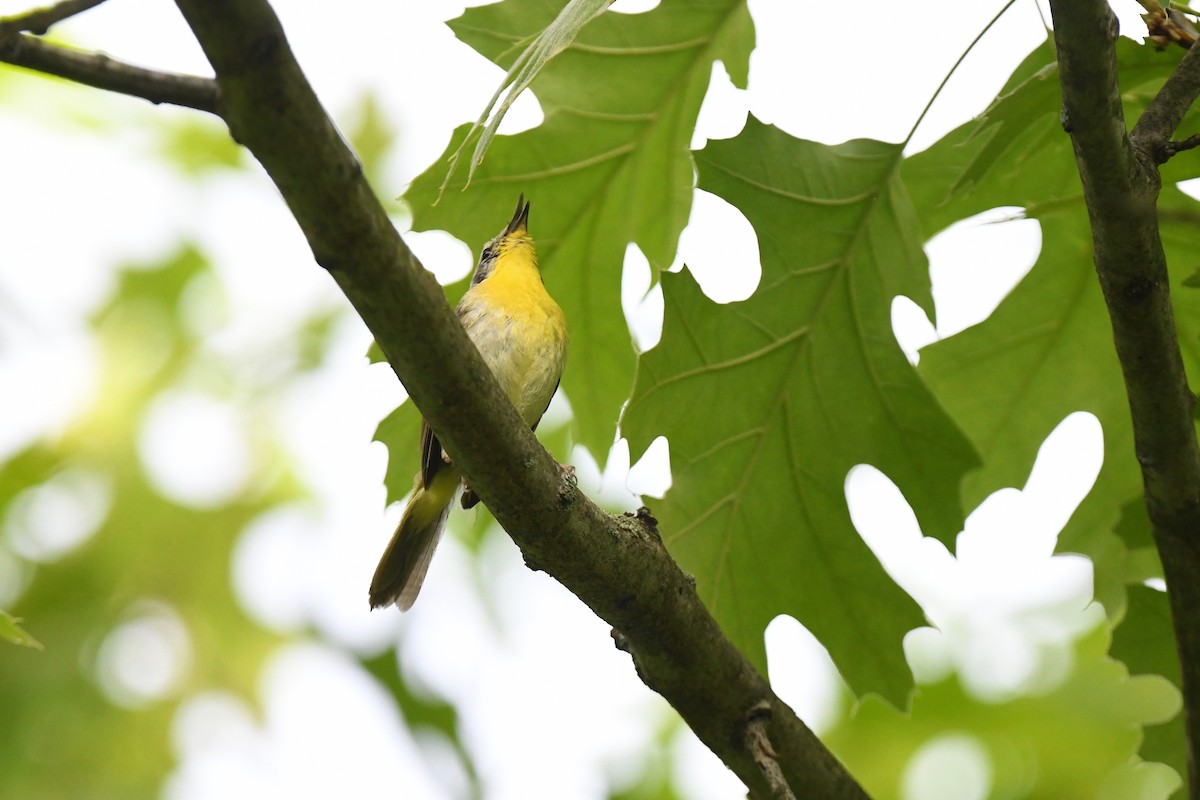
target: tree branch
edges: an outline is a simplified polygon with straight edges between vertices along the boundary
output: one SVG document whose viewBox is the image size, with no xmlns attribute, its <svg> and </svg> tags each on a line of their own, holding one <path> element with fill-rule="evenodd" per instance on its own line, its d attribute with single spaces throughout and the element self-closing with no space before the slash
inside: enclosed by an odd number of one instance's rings
<svg viewBox="0 0 1200 800">
<path fill-rule="evenodd" d="M 834 799 L 867 797 L 853 779 L 724 635 L 698 598 L 693 583 L 669 557 L 648 514 L 611 516 L 589 501 L 539 443 L 502 392 L 446 302 L 442 289 L 405 246 L 364 178 L 360 166 L 319 103 L 291 53 L 278 21 L 266 0 L 176 0 L 218 75 L 225 117 L 235 138 L 252 152 L 273 179 L 306 236 L 318 263 L 326 268 L 364 320 L 411 395 L 484 502 L 522 550 L 527 563 L 554 576 L 619 631 L 641 678 L 674 706 L 701 739 L 743 780 L 757 798 L 773 793 L 747 744 L 746 727 L 751 710 L 765 704 L 771 712 L 768 733 L 788 782 L 799 795 Z"/>
<path fill-rule="evenodd" d="M 1149 153 L 1157 164 L 1165 163 L 1174 153 L 1186 148 L 1180 147 L 1180 143 L 1171 143 L 1171 137 L 1200 93 L 1200 48 L 1193 47 L 1186 52 L 1175 70 L 1138 120 L 1131 135 L 1132 145 Z"/>
<path fill-rule="evenodd" d="M 36 9 L 20 14 L 0 18 L 0 38 L 10 33 L 29 32 L 39 35 L 45 34 L 54 24 L 83 12 L 101 4 L 105 0 L 64 0 L 54 5 Z"/>
<path fill-rule="evenodd" d="M 1118 27 L 1106 0 L 1050 0 L 1063 94 L 1063 121 L 1073 143 L 1092 227 L 1095 264 L 1113 328 L 1114 341 L 1126 384 L 1134 431 L 1136 454 L 1142 470 L 1147 508 L 1164 570 L 1181 664 L 1191 797 L 1200 797 L 1196 755 L 1200 734 L 1200 608 L 1200 455 L 1192 413 L 1195 400 L 1187 383 L 1173 318 L 1166 261 L 1159 234 L 1156 204 L 1162 148 L 1200 89 L 1200 57 L 1191 51 L 1135 128 L 1133 142 L 1126 132 L 1116 70 L 1115 45 Z"/>
<path fill-rule="evenodd" d="M 0 29 L 0 61 L 67 79 L 96 88 L 142 98 L 154 103 L 169 103 L 219 115 L 220 96 L 217 82 L 209 78 L 157 71 L 135 66 L 113 59 L 103 54 L 85 52 L 41 41 L 35 37 L 20 33 L 6 34 Z"/>
<path fill-rule="evenodd" d="M 772 747 L 768 733 L 771 710 L 770 705 L 764 702 L 751 710 L 746 726 L 746 746 L 754 758 L 767 783 L 773 800 L 797 800 L 787 781 L 779 763 L 779 755 Z"/>
</svg>

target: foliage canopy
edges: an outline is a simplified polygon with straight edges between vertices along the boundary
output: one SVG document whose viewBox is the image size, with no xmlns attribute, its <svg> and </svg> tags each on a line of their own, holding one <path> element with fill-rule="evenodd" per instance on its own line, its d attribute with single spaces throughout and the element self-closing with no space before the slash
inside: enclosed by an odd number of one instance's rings
<svg viewBox="0 0 1200 800">
<path fill-rule="evenodd" d="M 622 435 L 637 458 L 659 435 L 670 441 L 674 485 L 654 509 L 670 552 L 696 580 L 702 596 L 731 638 L 765 671 L 764 629 L 780 613 L 796 617 L 825 645 L 856 701 L 872 694 L 831 732 L 828 742 L 878 797 L 898 796 L 899 776 L 918 747 L 951 726 L 975 730 L 1001 765 L 1007 744 L 1056 716 L 1036 747 L 1048 769 L 1007 791 L 1054 796 L 1079 773 L 1052 740 L 1069 737 L 1103 772 L 1095 787 L 1136 786 L 1165 797 L 1175 782 L 1166 768 L 1137 769 L 1136 753 L 1187 774 L 1174 685 L 1180 682 L 1163 595 L 1143 584 L 1162 575 L 1150 541 L 1124 388 L 1090 255 L 1091 235 L 1070 142 L 1061 133 L 1055 55 L 1048 43 L 1028 55 L 985 114 L 918 154 L 905 154 L 903 144 L 861 139 L 834 146 L 802 140 L 750 117 L 740 135 L 690 151 L 694 128 L 715 63 L 745 88 L 755 33 L 746 2 L 666 0 L 648 14 L 600 16 L 532 82 L 545 120 L 531 131 L 495 138 L 466 192 L 464 171 L 436 198 L 467 125 L 405 193 L 416 230 L 442 229 L 475 246 L 489 238 L 518 190 L 534 199 L 539 252 L 547 284 L 568 315 L 573 347 L 563 386 L 574 416 L 549 444 L 563 460 L 574 442 L 602 455 Z M 0 686 L 4 738 L 22 745 L 0 748 L 0 770 L 24 796 L 74 796 L 82 785 L 127 796 L 146 795 L 169 766 L 170 702 L 135 713 L 116 709 L 76 663 L 93 659 L 96 639 L 129 614 L 151 614 L 141 598 L 162 598 L 192 633 L 194 667 L 181 693 L 219 685 L 252 697 L 254 670 L 280 638 L 247 620 L 228 585 L 228 564 L 240 532 L 261 514 L 305 496 L 275 442 L 264 441 L 250 491 L 202 513 L 166 499 L 144 477 L 135 444 L 141 420 L 159 393 L 182 386 L 233 395 L 249 384 L 251 413 L 269 415 L 274 390 L 206 351 L 187 321 L 185 294 L 211 271 L 202 244 L 183 243 L 167 263 L 124 269 L 107 305 L 89 321 L 103 354 L 99 399 L 62 437 L 15 452 L 0 468 L 0 498 L 9 528 L 32 493 L 81 468 L 100 477 L 111 499 L 97 533 L 63 560 L 34 567 L 12 609 L 30 633 L 0 613 L 0 637 L 16 642 L 42 641 L 46 651 L 0 649 L 7 679 Z M 885 571 L 852 525 L 844 488 L 849 469 L 868 463 L 891 477 L 911 504 L 925 533 L 952 548 L 965 514 L 995 490 L 1024 483 L 1043 439 L 1068 413 L 1094 413 L 1104 429 L 1104 470 L 1060 538 L 1059 549 L 1089 556 L 1108 621 L 1076 646 L 1077 671 L 1054 692 L 992 708 L 969 705 L 970 723 L 954 713 L 971 702 L 953 678 L 926 686 L 905 719 L 915 684 L 902 647 L 905 634 L 924 623 L 920 608 Z M 908 363 L 891 330 L 892 299 L 904 295 L 935 316 L 923 241 L 957 222 L 997 207 L 1013 207 L 1040 224 L 1044 245 L 1033 269 L 986 321 L 924 349 L 918 367 Z M 747 217 L 757 236 L 763 276 L 752 298 L 723 305 L 708 299 L 689 272 L 668 273 L 697 188 L 723 198 Z M 466 12 L 449 25 L 460 40 L 505 69 L 560 8 L 554 0 L 509 0 Z M 666 309 L 661 343 L 636 354 L 621 306 L 621 273 L 627 244 L 636 243 L 658 273 Z M 1168 164 L 1159 206 L 1171 264 L 1189 265 L 1200 246 L 1200 209 L 1176 183 L 1200 175 L 1194 158 Z M 1178 54 L 1122 40 L 1117 50 L 1128 119 L 1135 118 L 1178 62 Z M 207 129 L 188 125 L 162 128 L 163 158 L 194 178 L 243 166 Z M 412 485 L 419 415 L 406 403 L 381 422 L 375 437 L 388 445 L 387 496 L 399 500 Z M 457 738 L 458 717 L 447 704 L 412 691 L 390 660 L 370 653 L 360 663 L 391 691 L 410 719 Z M 337 313 L 325 310 L 293 331 L 301 345 L 277 380 L 297 380 L 328 354 Z M 1200 299 L 1176 269 L 1174 294 L 1187 367 L 1200 370 Z M 369 99 L 353 138 L 376 180 L 390 135 Z M 73 735 L 57 745 L 74 766 L 47 783 L 38 758 L 47 742 L 42 720 L 70 716 Z M 1111 703 L 1098 715 L 1072 714 L 1099 697 Z M 883 741 L 901 742 L 884 758 L 866 758 Z M 189 531 L 167 547 L 160 534 L 169 528 Z M 1193 113 L 1179 134 L 1200 129 Z M 136 769 L 118 755 L 137 751 Z"/>
</svg>

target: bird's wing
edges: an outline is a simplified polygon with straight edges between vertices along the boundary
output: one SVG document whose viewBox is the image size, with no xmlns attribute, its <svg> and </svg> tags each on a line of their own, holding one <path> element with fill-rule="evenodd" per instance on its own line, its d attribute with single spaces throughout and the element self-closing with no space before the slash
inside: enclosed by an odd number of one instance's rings
<svg viewBox="0 0 1200 800">
<path fill-rule="evenodd" d="M 437 475 L 446 465 L 443 455 L 443 449 L 436 435 L 423 419 L 421 437 L 421 473 L 422 485 L 426 488 L 430 487 Z"/>
</svg>

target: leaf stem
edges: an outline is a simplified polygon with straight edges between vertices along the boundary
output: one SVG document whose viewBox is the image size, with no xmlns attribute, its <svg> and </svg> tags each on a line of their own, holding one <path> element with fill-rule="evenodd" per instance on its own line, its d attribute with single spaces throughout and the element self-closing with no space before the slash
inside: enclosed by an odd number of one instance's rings
<svg viewBox="0 0 1200 800">
<path fill-rule="evenodd" d="M 906 148 L 925 117 L 951 78 L 969 54 L 1006 12 L 1014 5 L 1017 0 L 1009 0 L 1004 5 L 974 38 L 958 58 L 939 84 L 902 143 L 902 147 Z"/>
</svg>

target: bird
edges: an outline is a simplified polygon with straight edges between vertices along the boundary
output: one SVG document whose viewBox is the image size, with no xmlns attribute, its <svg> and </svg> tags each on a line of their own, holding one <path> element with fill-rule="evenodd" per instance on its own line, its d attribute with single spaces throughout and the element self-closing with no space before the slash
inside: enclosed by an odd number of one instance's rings
<svg viewBox="0 0 1200 800">
<path fill-rule="evenodd" d="M 469 287 L 456 308 L 456 314 L 505 393 L 525 422 L 535 430 L 559 385 L 567 357 L 568 335 L 564 314 L 544 286 L 528 224 L 530 207 L 522 192 L 509 224 L 483 247 Z M 393 604 L 402 611 L 410 609 L 417 598 L 455 498 L 463 487 L 463 477 L 441 445 L 435 433 L 423 419 L 421 438 L 421 466 L 403 515 L 375 571 L 368 594 L 372 610 Z M 468 487 L 461 498 L 464 509 L 478 503 L 478 497 Z"/>
</svg>

